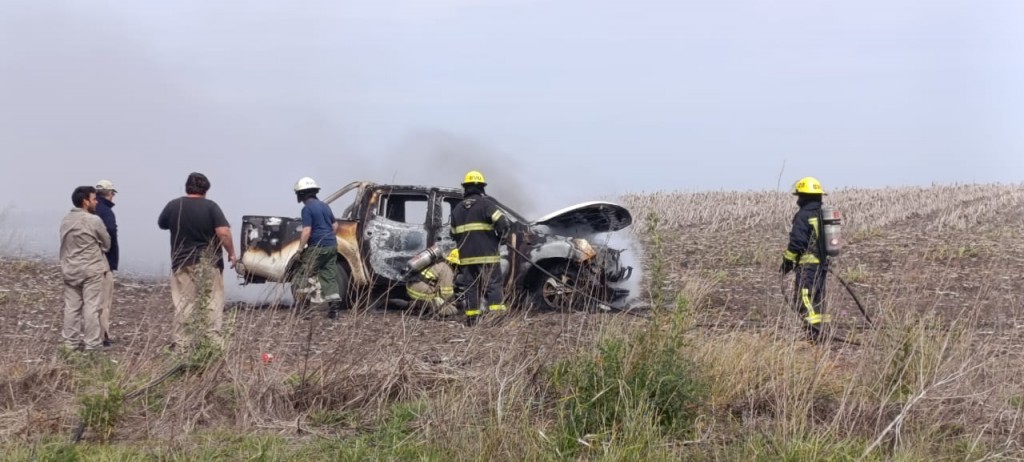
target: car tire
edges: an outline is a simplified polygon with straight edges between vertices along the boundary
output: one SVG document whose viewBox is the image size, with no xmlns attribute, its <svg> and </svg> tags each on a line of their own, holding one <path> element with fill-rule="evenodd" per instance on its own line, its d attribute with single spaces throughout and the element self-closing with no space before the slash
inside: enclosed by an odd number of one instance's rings
<svg viewBox="0 0 1024 462">
<path fill-rule="evenodd" d="M 339 294 L 341 297 L 340 309 L 345 310 L 352 308 L 353 302 L 349 289 L 350 282 L 349 273 L 346 266 L 340 258 L 336 261 L 339 277 Z"/>
<path fill-rule="evenodd" d="M 541 310 L 569 312 L 575 310 L 574 305 L 580 305 L 575 301 L 576 294 L 571 290 L 579 273 L 578 265 L 567 262 L 561 262 L 552 265 L 548 265 L 545 269 L 551 276 L 538 271 L 531 288 L 534 305 Z M 557 279 L 550 277 L 554 275 Z"/>
<path fill-rule="evenodd" d="M 600 307 L 607 304 L 600 300 L 606 300 L 610 294 L 607 288 L 602 288 L 589 276 L 583 273 L 587 270 L 577 263 L 564 261 L 551 265 L 547 265 L 545 269 L 551 276 L 539 272 L 533 280 L 530 290 L 533 300 L 533 305 L 539 309 L 548 311 L 577 312 L 605 311 Z M 552 276 L 556 276 L 564 286 L 560 288 Z"/>
</svg>

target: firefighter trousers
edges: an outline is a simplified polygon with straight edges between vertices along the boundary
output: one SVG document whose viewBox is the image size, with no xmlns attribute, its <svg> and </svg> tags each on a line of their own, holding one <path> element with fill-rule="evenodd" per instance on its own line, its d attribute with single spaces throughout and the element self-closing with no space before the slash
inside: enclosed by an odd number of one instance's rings
<svg viewBox="0 0 1024 462">
<path fill-rule="evenodd" d="M 822 264 L 803 264 L 796 269 L 796 285 L 795 302 L 797 310 L 805 323 L 805 327 L 814 330 L 820 330 L 820 324 L 829 321 L 829 316 L 826 312 L 824 300 L 826 289 L 827 266 Z"/>
<path fill-rule="evenodd" d="M 464 296 L 463 309 L 465 314 L 469 317 L 481 314 L 485 311 L 503 311 L 507 308 L 503 303 L 503 284 L 500 264 L 473 264 L 459 266 L 460 280 Z M 486 305 L 481 305 L 481 294 Z"/>
</svg>

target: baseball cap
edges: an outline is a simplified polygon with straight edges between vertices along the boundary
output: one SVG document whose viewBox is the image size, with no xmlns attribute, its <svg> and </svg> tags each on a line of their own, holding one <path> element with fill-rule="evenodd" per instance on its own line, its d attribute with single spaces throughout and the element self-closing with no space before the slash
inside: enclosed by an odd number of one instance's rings
<svg viewBox="0 0 1024 462">
<path fill-rule="evenodd" d="M 113 183 L 108 180 L 104 179 L 97 182 L 95 186 L 96 190 L 106 190 L 111 191 L 116 193 L 117 191 Z"/>
</svg>

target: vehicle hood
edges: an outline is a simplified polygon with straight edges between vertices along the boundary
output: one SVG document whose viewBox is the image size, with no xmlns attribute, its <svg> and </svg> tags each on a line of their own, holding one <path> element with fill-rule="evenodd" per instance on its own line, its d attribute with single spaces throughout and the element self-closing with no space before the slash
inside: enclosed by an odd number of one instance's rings
<svg viewBox="0 0 1024 462">
<path fill-rule="evenodd" d="M 629 211 L 624 207 L 614 203 L 602 201 L 588 201 L 559 210 L 546 215 L 532 222 L 531 225 L 548 227 L 552 232 L 563 235 L 578 237 L 583 237 L 598 233 L 613 232 L 626 228 L 632 224 L 632 217 Z"/>
</svg>

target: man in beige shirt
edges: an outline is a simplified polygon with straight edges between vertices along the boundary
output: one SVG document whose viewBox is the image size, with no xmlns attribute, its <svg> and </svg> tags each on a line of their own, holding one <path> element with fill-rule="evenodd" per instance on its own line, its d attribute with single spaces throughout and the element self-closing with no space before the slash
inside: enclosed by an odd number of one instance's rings
<svg viewBox="0 0 1024 462">
<path fill-rule="evenodd" d="M 60 227 L 61 244 L 59 257 L 64 286 L 65 307 L 62 337 L 67 348 L 90 350 L 99 348 L 102 344 L 102 334 L 100 318 L 104 295 L 112 284 L 112 277 L 105 253 L 110 249 L 111 239 L 102 220 L 94 213 L 98 202 L 95 188 L 90 186 L 80 186 L 72 193 L 72 201 L 75 206 L 64 218 Z"/>
</svg>

